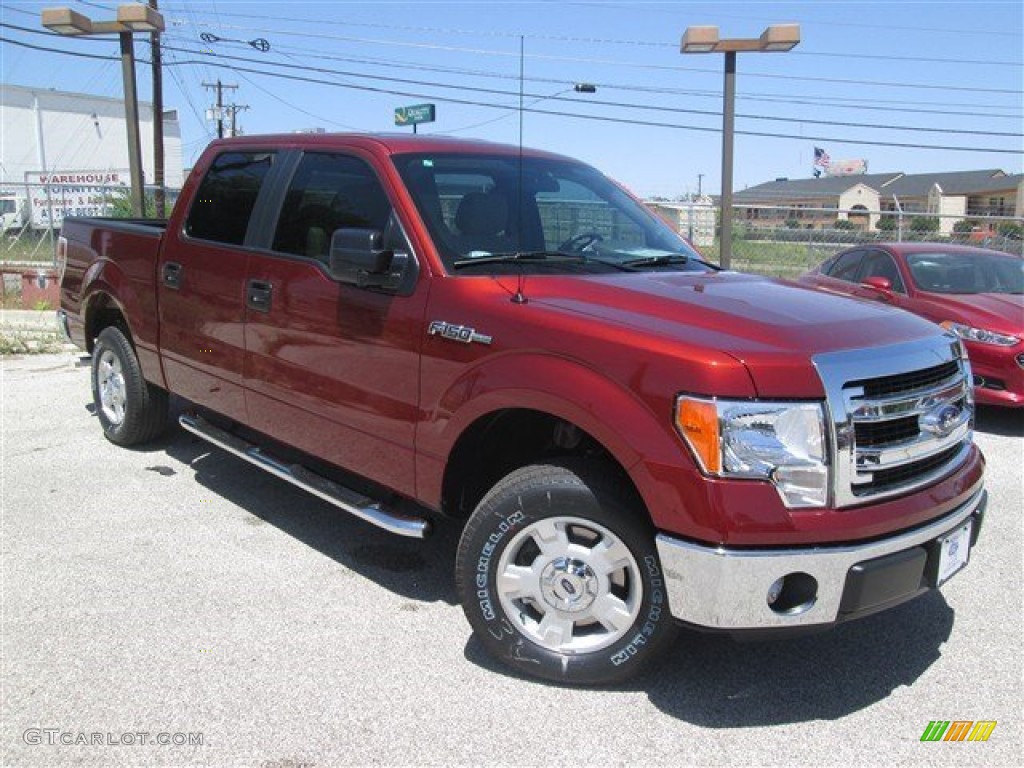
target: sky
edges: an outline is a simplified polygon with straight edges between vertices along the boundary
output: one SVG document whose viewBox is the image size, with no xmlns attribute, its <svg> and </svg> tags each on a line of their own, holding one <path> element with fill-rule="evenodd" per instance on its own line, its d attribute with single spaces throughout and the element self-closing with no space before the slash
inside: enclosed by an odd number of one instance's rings
<svg viewBox="0 0 1024 768">
<path fill-rule="evenodd" d="M 159 0 L 168 26 L 163 38 L 165 108 L 178 109 L 186 167 L 217 133 L 206 113 L 216 97 L 203 83 L 224 82 L 225 102 L 240 105 L 236 119 L 246 134 L 301 130 L 394 132 L 396 107 L 435 103 L 437 121 L 420 125 L 418 131 L 525 145 L 574 156 L 599 168 L 640 195 L 673 198 L 721 189 L 722 54 L 680 54 L 680 39 L 687 26 L 718 25 L 722 38 L 757 38 L 769 24 L 799 23 L 802 42 L 789 53 L 738 54 L 734 187 L 739 190 L 778 178 L 810 178 L 816 146 L 835 160 L 866 159 L 869 172 L 921 173 L 998 168 L 1010 173 L 1024 173 L 1024 4 L 1019 0 L 805 0 L 801 2 L 649 2 L 622 0 L 615 2 L 388 2 Z M 0 79 L 3 83 L 120 98 L 121 79 L 116 38 L 73 39 L 50 34 L 39 25 L 40 10 L 60 3 L 0 0 Z M 70 0 L 67 5 L 97 21 L 115 18 L 117 2 Z M 139 65 L 139 99 L 152 98 L 148 67 Z M 144 35 L 135 45 L 140 61 L 151 55 Z M 595 93 L 576 93 L 577 82 L 595 85 Z M 102 60 L 76 57 L 69 53 L 108 57 Z"/>
</svg>

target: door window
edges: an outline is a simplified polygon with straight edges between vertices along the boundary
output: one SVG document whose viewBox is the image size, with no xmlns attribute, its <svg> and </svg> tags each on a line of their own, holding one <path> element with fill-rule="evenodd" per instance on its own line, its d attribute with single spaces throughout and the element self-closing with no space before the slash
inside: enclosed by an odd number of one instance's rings
<svg viewBox="0 0 1024 768">
<path fill-rule="evenodd" d="M 890 254 L 880 251 L 870 251 L 864 257 L 860 271 L 859 282 L 863 282 L 869 277 L 883 277 L 889 279 L 893 290 L 900 293 L 905 293 L 903 281 L 896 264 Z"/>
<path fill-rule="evenodd" d="M 272 247 L 275 251 L 327 261 L 331 237 L 334 231 L 341 228 L 363 228 L 385 231 L 391 211 L 391 205 L 378 179 L 368 164 L 355 157 L 334 154 L 306 153 L 300 162 L 287 191 L 274 235 Z"/>
<path fill-rule="evenodd" d="M 237 245 L 243 244 L 251 217 L 259 192 L 272 165 L 275 154 L 268 152 L 225 152 L 215 159 L 199 187 L 185 224 L 185 231 L 188 236 L 199 239 Z"/>
</svg>

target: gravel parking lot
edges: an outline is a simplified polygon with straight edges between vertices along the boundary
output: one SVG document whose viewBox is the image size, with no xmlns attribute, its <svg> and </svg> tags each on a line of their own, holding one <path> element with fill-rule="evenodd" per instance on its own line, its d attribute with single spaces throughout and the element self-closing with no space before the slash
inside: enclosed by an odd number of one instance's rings
<svg viewBox="0 0 1024 768">
<path fill-rule="evenodd" d="M 520 679 L 493 665 L 472 637 L 455 597 L 452 568 L 458 531 L 449 525 L 425 543 L 390 537 L 176 429 L 147 450 L 122 450 L 105 441 L 91 409 L 88 374 L 76 355 L 62 354 L 2 361 L 2 764 L 7 765 L 199 765 L 283 767 L 386 764 L 417 765 L 1020 765 L 1022 761 L 1022 552 L 1024 413 L 983 411 L 977 438 L 988 458 L 989 514 L 971 565 L 943 589 L 893 611 L 801 639 L 756 644 L 685 632 L 660 671 L 623 690 L 573 690 Z M 930 720 L 997 720 L 988 742 L 922 743 L 919 739 Z"/>
</svg>

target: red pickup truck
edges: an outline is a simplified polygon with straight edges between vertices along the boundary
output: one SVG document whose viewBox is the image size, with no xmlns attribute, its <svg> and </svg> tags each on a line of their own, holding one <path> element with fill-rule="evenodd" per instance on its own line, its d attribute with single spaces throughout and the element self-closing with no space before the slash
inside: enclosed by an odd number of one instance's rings
<svg viewBox="0 0 1024 768">
<path fill-rule="evenodd" d="M 909 313 L 762 278 L 718 270 L 623 189 L 587 165 L 553 154 L 481 142 L 414 136 L 280 135 L 218 140 L 201 156 L 167 222 L 66 219 L 57 250 L 63 271 L 61 315 L 70 338 L 92 354 L 92 387 L 99 420 L 108 439 L 124 446 L 153 439 L 166 427 L 169 392 L 192 404 L 178 420 L 183 428 L 397 535 L 423 537 L 437 515 L 465 521 L 454 574 L 468 621 L 492 654 L 525 674 L 573 684 L 622 681 L 666 649 L 678 623 L 733 633 L 815 629 L 885 609 L 940 585 L 966 565 L 984 515 L 983 458 L 972 441 L 974 410 L 969 363 L 959 340 Z"/>
</svg>

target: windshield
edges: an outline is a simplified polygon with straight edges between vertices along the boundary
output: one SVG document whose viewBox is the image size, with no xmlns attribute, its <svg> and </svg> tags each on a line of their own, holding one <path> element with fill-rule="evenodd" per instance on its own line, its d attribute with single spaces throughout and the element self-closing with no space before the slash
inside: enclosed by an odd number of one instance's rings
<svg viewBox="0 0 1024 768">
<path fill-rule="evenodd" d="M 920 290 L 929 292 L 949 294 L 976 294 L 981 293 L 1024 294 L 1024 260 L 1010 255 L 944 252 L 908 254 L 907 261 L 914 280 Z"/>
<path fill-rule="evenodd" d="M 701 261 L 699 254 L 668 226 L 610 180 L 589 166 L 566 160 L 509 155 L 411 154 L 393 158 L 434 240 L 449 272 L 476 274 L 560 272 L 621 273 L 640 269 L 706 271 L 715 269 Z"/>
</svg>

